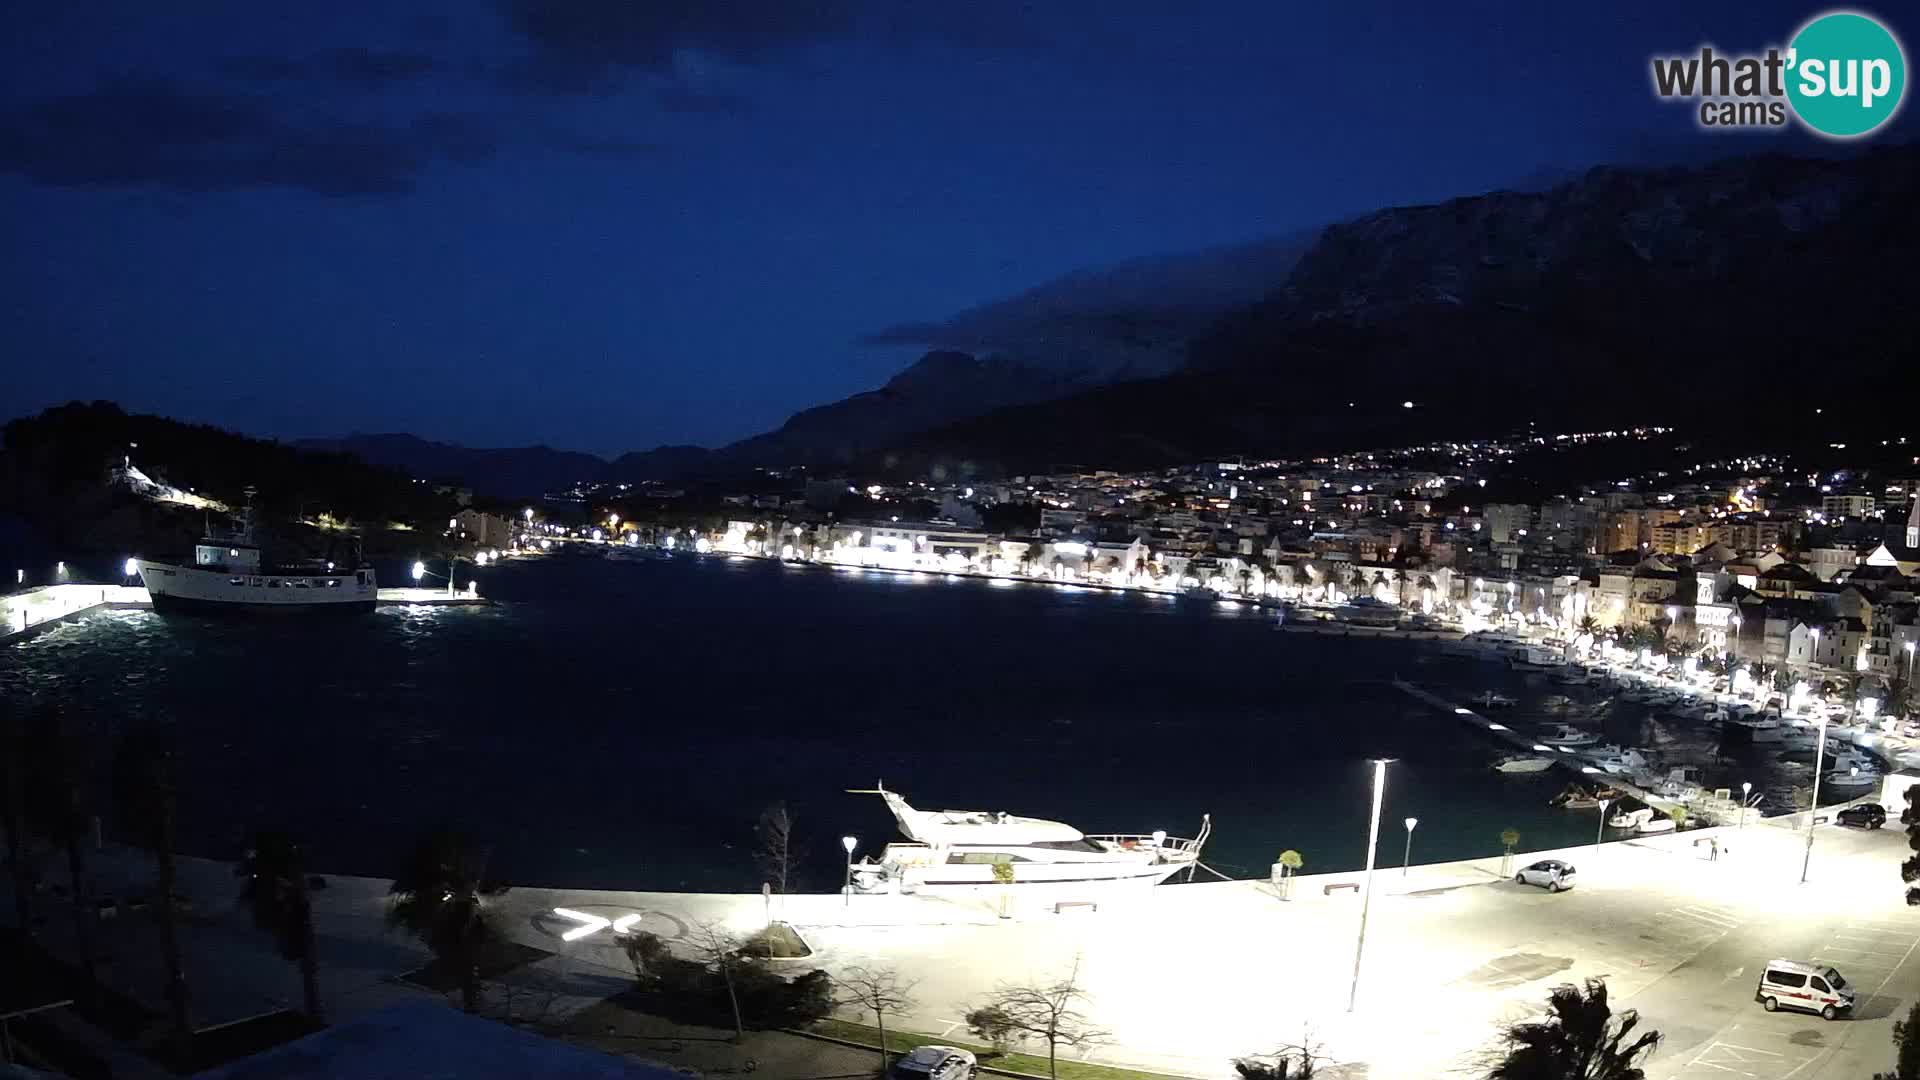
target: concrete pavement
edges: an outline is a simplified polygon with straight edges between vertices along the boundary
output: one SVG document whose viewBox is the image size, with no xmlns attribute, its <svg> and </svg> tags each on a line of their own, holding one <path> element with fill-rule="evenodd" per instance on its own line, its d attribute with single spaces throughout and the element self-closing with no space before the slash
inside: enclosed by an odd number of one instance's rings
<svg viewBox="0 0 1920 1080">
<path fill-rule="evenodd" d="M 1001 980 L 1050 980 L 1078 966 L 1089 1016 L 1112 1035 L 1087 1057 L 1206 1078 L 1230 1075 L 1230 1058 L 1309 1040 L 1351 1067 L 1325 1076 L 1417 1077 L 1482 1075 L 1501 1024 L 1537 1015 L 1550 987 L 1592 975 L 1607 977 L 1617 1006 L 1636 1008 L 1667 1039 L 1650 1066 L 1656 1080 L 1746 1076 L 1756 1080 L 1861 1079 L 1891 1061 L 1890 1026 L 1920 994 L 1920 914 L 1909 914 L 1896 870 L 1906 848 L 1897 828 L 1869 834 L 1822 826 L 1809 885 L 1798 884 L 1803 834 L 1775 824 L 1686 833 L 1516 857 L 1517 866 L 1551 853 L 1578 866 L 1577 887 L 1555 895 L 1501 877 L 1499 858 L 1378 871 L 1356 1011 L 1347 1012 L 1360 903 L 1353 873 L 1298 878 L 1284 902 L 1266 882 L 1207 883 L 1150 889 L 1018 886 L 1011 919 L 999 918 L 997 889 L 942 896 L 750 896 L 513 888 L 496 910 L 512 939 L 550 954 L 495 980 L 491 999 L 512 992 L 550 1022 L 579 1014 L 630 985 L 631 969 L 608 928 L 566 942 L 579 921 L 553 914 L 557 906 L 610 920 L 638 913 L 641 927 L 677 943 L 707 921 L 748 933 L 772 915 L 799 926 L 817 955 L 786 964 L 840 971 L 854 964 L 891 966 L 918 983 L 916 1011 L 888 1025 L 944 1035 Z M 186 938 L 198 1024 L 221 1022 L 299 1001 L 298 977 L 234 904 L 238 886 L 226 864 L 184 858 L 180 880 L 197 907 Z M 386 881 L 336 877 L 316 896 L 329 1010 L 340 1018 L 414 992 L 393 979 L 426 959 L 418 944 L 383 927 Z M 1777 956 L 1830 961 L 1861 989 L 1860 1017 L 1850 1022 L 1764 1011 L 1751 999 L 1760 965 Z M 109 979 L 157 1003 L 157 949 L 113 942 Z M 102 873 L 138 873 L 138 860 L 126 867 L 104 858 Z M 1696 842 L 1711 835 L 1723 841 L 1719 860 Z M 69 921 L 55 914 L 45 926 L 56 937 Z M 1058 901 L 1093 901 L 1096 907 L 1054 907 Z"/>
</svg>

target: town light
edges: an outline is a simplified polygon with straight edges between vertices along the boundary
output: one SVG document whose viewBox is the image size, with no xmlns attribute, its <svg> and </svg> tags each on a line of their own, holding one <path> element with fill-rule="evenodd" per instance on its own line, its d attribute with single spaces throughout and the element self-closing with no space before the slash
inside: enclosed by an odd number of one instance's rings
<svg viewBox="0 0 1920 1080">
<path fill-rule="evenodd" d="M 532 522 L 534 510 L 530 507 L 528 507 L 523 510 L 524 518 L 528 523 Z"/>
<path fill-rule="evenodd" d="M 411 575 L 414 581 L 419 582 L 423 579 L 426 572 L 426 568 L 424 562 L 420 561 L 416 561 L 411 568 Z"/>
<path fill-rule="evenodd" d="M 1364 950 L 1365 936 L 1370 907 L 1372 875 L 1375 863 L 1386 776 L 1386 768 L 1392 759 L 1373 759 L 1373 792 L 1363 896 L 1363 904 L 1356 945 L 1354 967 L 1350 990 L 1348 1012 L 1354 1011 L 1356 1003 Z"/>
<path fill-rule="evenodd" d="M 844 906 L 850 907 L 851 885 L 851 877 L 853 865 L 853 853 L 858 844 L 857 837 L 850 835 L 841 837 L 841 844 L 846 853 L 846 874 L 844 894 Z"/>
<path fill-rule="evenodd" d="M 1404 819 L 1406 835 L 1405 849 L 1403 853 L 1403 878 L 1406 877 L 1410 860 L 1411 841 L 1414 830 L 1418 823 L 1418 818 L 1410 816 Z"/>
</svg>

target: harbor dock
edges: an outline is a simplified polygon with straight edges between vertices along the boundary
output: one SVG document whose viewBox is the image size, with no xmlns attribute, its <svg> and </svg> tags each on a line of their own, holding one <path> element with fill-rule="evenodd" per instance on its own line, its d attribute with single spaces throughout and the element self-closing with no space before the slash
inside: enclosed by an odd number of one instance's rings
<svg viewBox="0 0 1920 1080">
<path fill-rule="evenodd" d="M 25 637 L 66 621 L 100 610 L 149 610 L 153 604 L 146 589 L 139 586 L 88 584 L 75 583 L 42 586 L 0 596 L 0 641 L 8 641 Z M 489 599 L 470 593 L 450 593 L 444 589 L 400 587 L 379 589 L 377 599 L 379 606 L 479 606 L 491 603 Z"/>
</svg>

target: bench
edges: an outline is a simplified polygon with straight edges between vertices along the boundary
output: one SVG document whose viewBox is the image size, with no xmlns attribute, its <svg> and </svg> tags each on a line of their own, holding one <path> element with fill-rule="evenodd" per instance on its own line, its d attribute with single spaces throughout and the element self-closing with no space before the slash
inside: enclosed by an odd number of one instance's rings
<svg viewBox="0 0 1920 1080">
<path fill-rule="evenodd" d="M 1327 884 L 1323 888 L 1323 895 L 1331 896 L 1338 890 L 1349 890 L 1357 893 L 1360 885 L 1356 882 L 1340 882 Z"/>
<path fill-rule="evenodd" d="M 1089 912 L 1097 912 L 1097 902 L 1089 901 L 1058 901 L 1054 906 L 1054 914 L 1063 914 L 1070 910 L 1085 909 Z"/>
</svg>

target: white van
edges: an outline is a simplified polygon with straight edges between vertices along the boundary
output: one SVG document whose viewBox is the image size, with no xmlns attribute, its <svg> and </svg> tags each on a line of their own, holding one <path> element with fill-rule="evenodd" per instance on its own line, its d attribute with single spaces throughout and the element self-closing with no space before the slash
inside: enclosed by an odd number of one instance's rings
<svg viewBox="0 0 1920 1080">
<path fill-rule="evenodd" d="M 1788 1008 L 1814 1012 L 1831 1021 L 1843 1014 L 1850 1014 L 1855 1004 L 1856 990 L 1833 967 L 1775 958 L 1764 967 L 1755 996 L 1767 1012 Z"/>
</svg>

